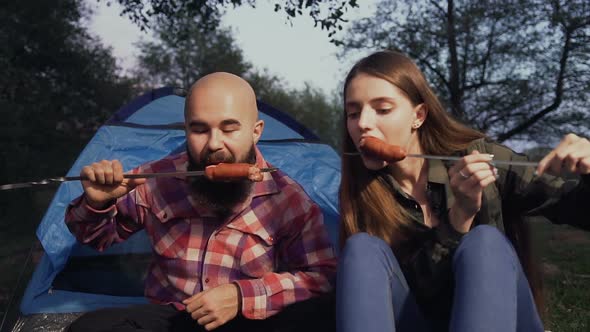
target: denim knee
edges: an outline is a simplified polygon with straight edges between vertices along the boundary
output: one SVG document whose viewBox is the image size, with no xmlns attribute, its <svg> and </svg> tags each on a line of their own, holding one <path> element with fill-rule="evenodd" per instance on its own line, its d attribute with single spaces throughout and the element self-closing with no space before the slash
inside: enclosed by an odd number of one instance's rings
<svg viewBox="0 0 590 332">
<path fill-rule="evenodd" d="M 390 278 L 394 276 L 401 278 L 402 274 L 400 265 L 391 248 L 385 241 L 380 238 L 363 232 L 355 234 L 348 238 L 340 255 L 339 270 L 342 268 L 348 269 L 367 270 L 384 269 Z"/>
<path fill-rule="evenodd" d="M 345 256 L 350 257 L 350 256 L 363 258 L 374 257 L 380 253 L 385 252 L 391 252 L 391 249 L 386 242 L 379 238 L 375 236 L 370 235 L 364 232 L 360 232 L 353 235 L 348 238 L 345 243 L 344 247 L 340 256 L 343 257 Z"/>
<path fill-rule="evenodd" d="M 488 264 L 492 263 L 489 259 L 493 260 L 497 263 L 509 263 L 513 265 L 519 264 L 518 256 L 508 238 L 495 227 L 487 225 L 479 225 L 468 232 L 461 241 L 457 249 L 453 258 L 453 265 L 462 263 L 463 262 L 472 266 L 476 266 L 480 264 Z"/>
</svg>

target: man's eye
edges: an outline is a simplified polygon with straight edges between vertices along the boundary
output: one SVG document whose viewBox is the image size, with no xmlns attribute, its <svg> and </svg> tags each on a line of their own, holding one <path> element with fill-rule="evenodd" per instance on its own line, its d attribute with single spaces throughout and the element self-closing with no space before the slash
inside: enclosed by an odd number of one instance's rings
<svg viewBox="0 0 590 332">
<path fill-rule="evenodd" d="M 229 133 L 237 131 L 240 128 L 236 126 L 229 126 L 222 129 L 222 131 L 226 133 Z"/>
</svg>

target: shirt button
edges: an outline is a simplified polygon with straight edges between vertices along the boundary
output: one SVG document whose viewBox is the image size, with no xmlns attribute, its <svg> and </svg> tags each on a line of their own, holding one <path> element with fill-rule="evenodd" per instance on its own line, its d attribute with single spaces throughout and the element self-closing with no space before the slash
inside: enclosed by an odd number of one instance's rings
<svg viewBox="0 0 590 332">
<path fill-rule="evenodd" d="M 209 278 L 206 278 L 205 281 L 205 283 L 209 283 Z"/>
</svg>

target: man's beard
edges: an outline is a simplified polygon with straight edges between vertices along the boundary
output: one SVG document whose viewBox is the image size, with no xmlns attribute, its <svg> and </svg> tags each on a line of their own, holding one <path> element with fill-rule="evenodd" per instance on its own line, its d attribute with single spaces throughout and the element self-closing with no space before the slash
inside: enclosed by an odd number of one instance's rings
<svg viewBox="0 0 590 332">
<path fill-rule="evenodd" d="M 215 182 L 210 180 L 204 176 L 189 177 L 192 195 L 198 204 L 209 208 L 223 219 L 227 218 L 238 204 L 244 202 L 251 192 L 254 183 L 248 179 L 229 182 Z M 222 163 L 242 163 L 255 164 L 256 160 L 256 151 L 253 144 L 248 153 L 244 159 L 237 161 L 233 155 L 221 152 L 207 153 L 202 156 L 196 161 L 187 149 L 187 153 L 189 158 L 188 171 L 203 171 L 207 166 Z"/>
</svg>

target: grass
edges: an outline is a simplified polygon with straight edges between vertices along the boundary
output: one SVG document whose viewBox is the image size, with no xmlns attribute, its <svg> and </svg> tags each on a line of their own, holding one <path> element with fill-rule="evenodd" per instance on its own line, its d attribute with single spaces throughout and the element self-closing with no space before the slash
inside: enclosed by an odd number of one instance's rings
<svg viewBox="0 0 590 332">
<path fill-rule="evenodd" d="M 537 251 L 543 265 L 545 289 L 547 308 L 545 314 L 545 329 L 553 331 L 560 331 L 583 332 L 590 331 L 590 233 L 579 230 L 569 226 L 552 225 L 546 222 L 538 222 L 534 224 L 533 231 L 536 241 Z"/>
</svg>

